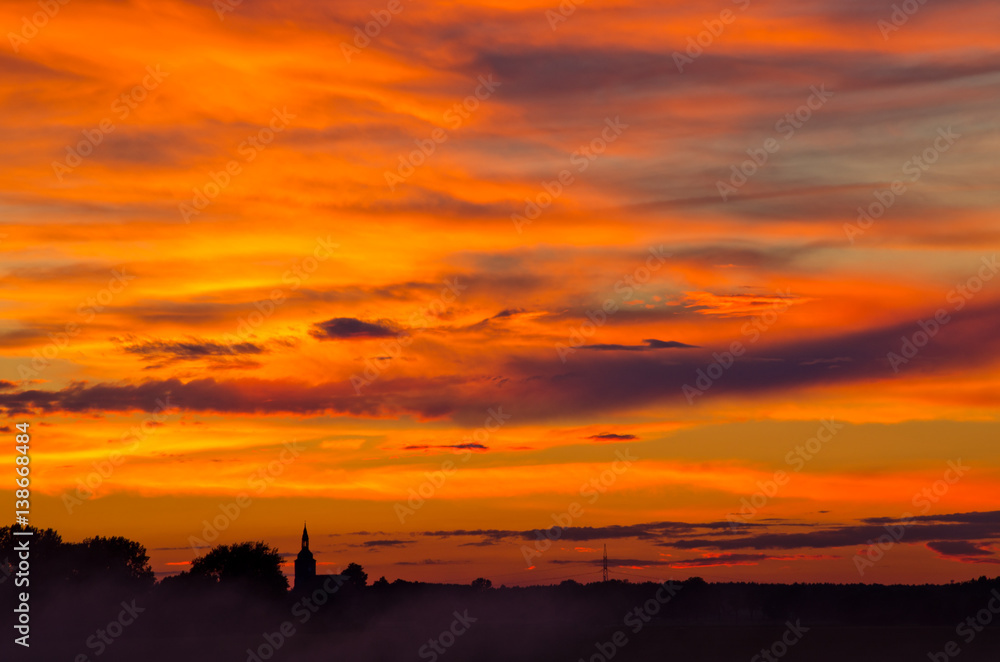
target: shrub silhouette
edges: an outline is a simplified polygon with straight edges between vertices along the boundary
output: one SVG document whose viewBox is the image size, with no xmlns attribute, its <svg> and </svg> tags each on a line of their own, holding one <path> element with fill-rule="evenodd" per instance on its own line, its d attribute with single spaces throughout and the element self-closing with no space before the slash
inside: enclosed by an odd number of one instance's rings
<svg viewBox="0 0 1000 662">
<path fill-rule="evenodd" d="M 360 565 L 355 563 L 350 563 L 343 572 L 342 574 L 347 577 L 351 586 L 358 588 L 364 588 L 367 583 L 368 576 Z"/>
</svg>

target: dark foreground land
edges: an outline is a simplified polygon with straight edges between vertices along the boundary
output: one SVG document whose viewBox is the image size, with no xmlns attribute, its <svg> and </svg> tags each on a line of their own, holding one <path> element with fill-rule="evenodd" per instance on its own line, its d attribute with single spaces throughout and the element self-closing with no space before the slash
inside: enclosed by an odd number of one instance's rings
<svg viewBox="0 0 1000 662">
<path fill-rule="evenodd" d="M 780 660 L 819 662 L 926 660 L 1000 661 L 1000 578 L 940 586 L 706 584 L 698 579 L 664 585 L 613 582 L 582 585 L 571 582 L 549 587 L 484 589 L 465 586 L 397 582 L 361 588 L 321 577 L 312 591 L 268 597 L 246 590 L 216 586 L 158 584 L 136 591 L 134 586 L 99 583 L 68 586 L 32 601 L 30 649 L 14 646 L 13 582 L 0 586 L 4 604 L 2 660 L 133 661 L 334 661 L 461 660 L 670 661 Z"/>
</svg>

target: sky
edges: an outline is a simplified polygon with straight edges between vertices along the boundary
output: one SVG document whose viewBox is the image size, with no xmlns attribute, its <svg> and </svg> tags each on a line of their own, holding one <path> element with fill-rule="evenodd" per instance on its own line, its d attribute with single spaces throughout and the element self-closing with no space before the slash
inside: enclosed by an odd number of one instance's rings
<svg viewBox="0 0 1000 662">
<path fill-rule="evenodd" d="M 360 562 L 372 578 L 465 582 L 482 575 L 506 585 L 599 580 L 605 544 L 613 577 L 723 581 L 944 582 L 996 574 L 1000 561 L 999 338 L 997 100 L 1000 84 L 999 6 L 980 0 L 899 4 L 888 0 L 684 2 L 387 2 L 1 1 L 0 68 L 0 432 L 13 444 L 16 423 L 31 424 L 32 525 L 55 528 L 68 540 L 122 534 L 145 544 L 159 576 L 177 572 L 214 544 L 263 539 L 291 558 L 306 521 L 321 574 Z"/>
</svg>

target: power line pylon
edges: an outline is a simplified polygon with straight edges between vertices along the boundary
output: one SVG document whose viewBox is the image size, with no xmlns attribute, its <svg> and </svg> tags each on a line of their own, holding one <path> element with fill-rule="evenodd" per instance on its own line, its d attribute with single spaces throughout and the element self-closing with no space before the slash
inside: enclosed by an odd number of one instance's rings
<svg viewBox="0 0 1000 662">
<path fill-rule="evenodd" d="M 604 547 L 603 562 L 603 581 L 608 583 L 609 579 L 608 561 L 607 552 L 607 547 L 605 543 Z"/>
</svg>

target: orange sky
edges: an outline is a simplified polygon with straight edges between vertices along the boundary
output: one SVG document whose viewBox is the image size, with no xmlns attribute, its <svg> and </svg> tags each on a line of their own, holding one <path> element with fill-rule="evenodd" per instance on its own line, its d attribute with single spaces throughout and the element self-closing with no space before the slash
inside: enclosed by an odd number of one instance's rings
<svg viewBox="0 0 1000 662">
<path fill-rule="evenodd" d="M 903 21 L 888 0 L 611 3 L 470 3 L 152 2 L 69 2 L 47 17 L 34 2 L 2 0 L 0 18 L 8 43 L 0 55 L 0 307 L 0 431 L 12 438 L 16 422 L 32 424 L 33 524 L 57 528 L 66 539 L 121 533 L 145 543 L 158 573 L 177 572 L 214 518 L 225 524 L 210 543 L 262 538 L 291 554 L 307 519 L 319 561 L 330 571 L 356 560 L 375 577 L 465 582 L 481 574 L 507 584 L 595 578 L 604 543 L 620 576 L 793 581 L 945 581 L 989 574 L 1000 561 L 997 430 L 1000 282 L 996 276 L 998 6 L 977 0 L 925 5 Z M 902 517 L 905 533 L 869 568 L 857 558 Z M 550 548 L 528 557 L 535 533 L 567 519 Z"/>
</svg>

